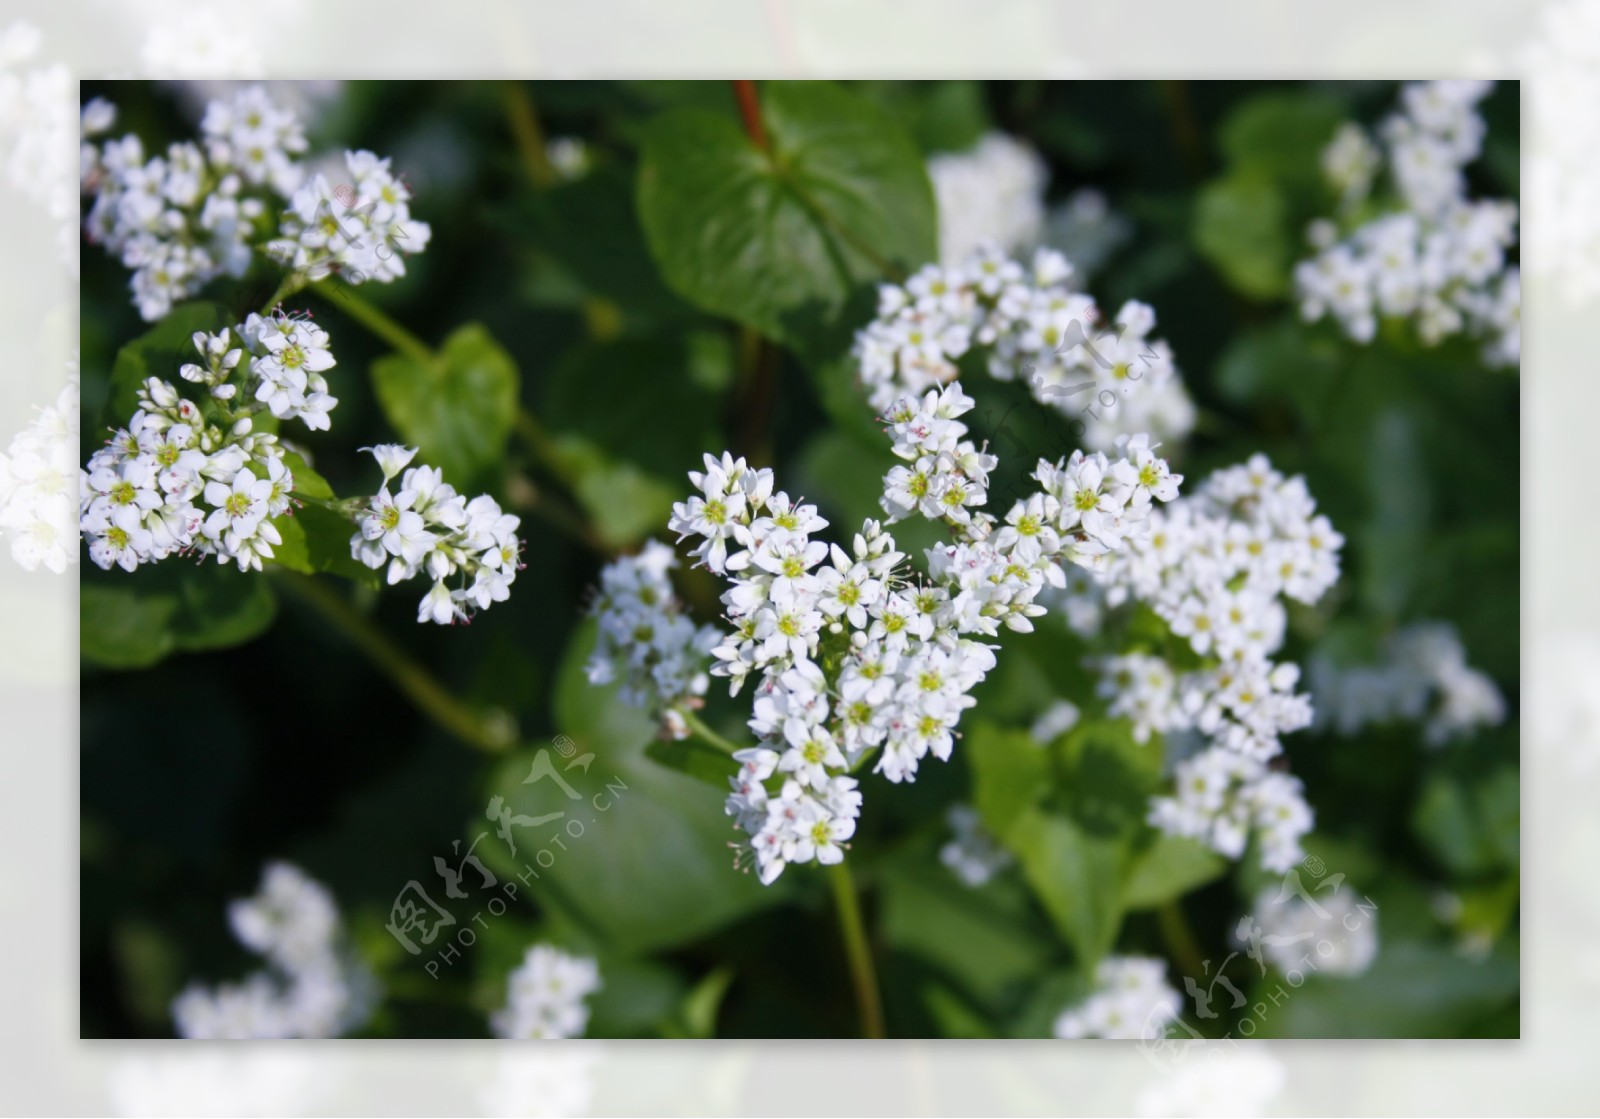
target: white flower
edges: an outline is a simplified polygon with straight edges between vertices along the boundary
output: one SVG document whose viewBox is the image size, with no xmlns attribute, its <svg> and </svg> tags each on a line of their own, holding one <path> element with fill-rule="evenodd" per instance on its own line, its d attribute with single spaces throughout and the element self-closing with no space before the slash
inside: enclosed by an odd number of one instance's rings
<svg viewBox="0 0 1600 1119">
<path fill-rule="evenodd" d="M 191 984 L 171 1004 L 179 1036 L 197 1039 L 325 1038 L 338 1036 L 360 1025 L 370 1013 L 375 986 L 372 976 L 353 958 L 344 941 L 337 906 L 327 889 L 290 864 L 278 862 L 267 865 L 258 895 L 231 903 L 228 919 L 241 945 L 265 958 L 269 968 L 252 974 L 242 983 L 208 988 Z"/>
<path fill-rule="evenodd" d="M 1098 963 L 1093 978 L 1093 991 L 1086 1000 L 1062 1012 L 1054 1024 L 1054 1036 L 1063 1039 L 1098 1038 L 1122 1040 L 1154 1041 L 1164 1037 L 1171 1022 L 1177 1019 L 1182 1005 L 1180 995 L 1165 979 L 1166 962 L 1160 958 L 1110 956 Z"/>
<path fill-rule="evenodd" d="M 537 944 L 528 948 L 522 963 L 508 976 L 506 1005 L 491 1015 L 490 1024 L 496 1037 L 508 1039 L 561 1039 L 581 1037 L 588 1024 L 589 1010 L 585 1000 L 602 987 L 598 966 L 592 958 L 572 955 L 546 944 Z"/>
<path fill-rule="evenodd" d="M 940 848 L 940 860 L 967 886 L 976 888 L 985 884 L 995 875 L 1012 864 L 1014 859 L 983 826 L 977 812 L 968 805 L 955 805 L 948 810 L 946 817 L 953 837 Z"/>
<path fill-rule="evenodd" d="M 1352 977 L 1366 971 L 1378 953 L 1377 904 L 1332 877 L 1321 883 L 1302 884 L 1298 872 L 1286 878 L 1282 888 L 1269 888 L 1257 896 L 1252 912 L 1241 919 L 1235 931 L 1235 942 L 1260 954 L 1283 974 L 1297 971 Z"/>
<path fill-rule="evenodd" d="M 684 714 L 698 707 L 709 683 L 706 670 L 709 651 L 722 637 L 714 627 L 693 625 L 672 587 L 669 572 L 678 565 L 670 546 L 648 540 L 638 555 L 620 557 L 601 571 L 599 592 L 591 608 L 599 629 L 595 650 L 585 668 L 591 683 L 599 685 L 621 679 L 620 697 L 630 704 L 646 707 L 661 721 L 663 737 L 687 738 L 689 730 Z"/>
<path fill-rule="evenodd" d="M 1360 225 L 1343 230 L 1319 221 L 1310 235 L 1318 254 L 1296 266 L 1294 275 L 1304 317 L 1311 322 L 1331 314 L 1357 342 L 1372 342 L 1380 319 L 1408 319 L 1426 346 L 1463 331 L 1483 340 L 1486 362 L 1515 366 L 1520 360 L 1520 273 L 1506 258 L 1516 239 L 1517 203 L 1468 200 L 1463 167 L 1478 157 L 1485 127 L 1475 108 L 1492 83 L 1473 81 L 1437 81 L 1404 85 L 1401 110 L 1385 120 L 1379 129 L 1398 196 L 1395 203 Z M 1384 156 L 1359 127 L 1345 125 L 1324 153 L 1324 169 L 1341 196 L 1341 211 L 1349 214 L 1365 203 Z"/>
<path fill-rule="evenodd" d="M 928 172 L 934 188 L 940 223 L 940 261 L 947 267 L 955 267 L 985 242 L 994 242 L 1002 251 L 1014 252 L 1033 245 L 1040 236 L 1045 219 L 1044 196 L 1049 171 L 1042 158 L 1032 148 L 1000 132 L 990 132 L 969 151 L 936 155 L 928 161 Z"/>
<path fill-rule="evenodd" d="M 372 447 L 360 448 L 360 450 L 372 453 L 377 461 L 383 473 L 385 484 L 393 480 L 410 463 L 417 453 L 417 448 L 409 448 L 396 444 L 380 444 Z"/>
</svg>

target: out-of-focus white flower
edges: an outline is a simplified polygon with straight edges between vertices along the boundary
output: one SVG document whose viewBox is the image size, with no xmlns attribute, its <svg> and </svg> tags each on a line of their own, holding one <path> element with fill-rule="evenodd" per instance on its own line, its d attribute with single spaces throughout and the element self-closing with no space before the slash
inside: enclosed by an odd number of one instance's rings
<svg viewBox="0 0 1600 1119">
<path fill-rule="evenodd" d="M 976 811 L 968 805 L 955 805 L 948 810 L 946 818 L 952 830 L 952 838 L 941 847 L 940 859 L 965 885 L 976 888 L 983 885 L 1014 862 L 1014 858 L 983 825 Z"/>
<path fill-rule="evenodd" d="M 375 981 L 344 944 L 338 912 L 330 892 L 295 866 L 280 862 L 267 866 L 258 895 L 231 903 L 228 920 L 242 945 L 263 956 L 269 966 L 238 983 L 227 983 L 211 988 L 191 983 L 174 1001 L 172 1011 L 179 1036 L 195 1039 L 324 1038 L 338 1036 L 360 1025 L 369 1014 L 375 998 Z"/>
<path fill-rule="evenodd" d="M 1034 739 L 1042 744 L 1048 743 L 1073 729 L 1081 720 L 1081 712 L 1077 705 L 1068 700 L 1061 699 L 1052 702 L 1050 706 L 1037 717 L 1030 729 L 1030 733 Z"/>
<path fill-rule="evenodd" d="M 1470 735 L 1482 727 L 1502 723 L 1506 713 L 1504 698 L 1490 677 L 1466 664 L 1466 652 L 1455 629 L 1446 623 L 1422 622 L 1405 627 L 1389 639 L 1383 661 L 1375 665 L 1339 668 L 1323 657 L 1312 662 L 1311 677 L 1319 725 L 1331 725 L 1340 735 L 1353 736 L 1365 726 L 1403 720 L 1424 721 L 1424 741 L 1435 746 Z"/>
<path fill-rule="evenodd" d="M 1136 1115 L 1152 1117 L 1196 1117 L 1200 1119 L 1244 1119 L 1265 1114 L 1268 1105 L 1283 1090 L 1288 1075 L 1282 1060 L 1259 1047 L 1208 1045 L 1188 1055 L 1183 1064 L 1169 1071 L 1162 1069 L 1138 1095 L 1135 1104 Z"/>
<path fill-rule="evenodd" d="M 72 366 L 67 383 L 52 406 L 43 408 L 0 456 L 0 535 L 6 538 L 14 562 L 31 572 L 42 566 L 60 575 L 77 558 L 77 531 L 75 521 L 76 464 L 79 416 L 79 386 L 76 365 Z"/>
<path fill-rule="evenodd" d="M 601 982 L 598 966 L 592 958 L 571 955 L 545 943 L 528 948 L 522 963 L 509 975 L 506 1005 L 491 1016 L 491 1028 L 497 1037 L 509 1039 L 562 1039 L 580 1037 L 587 1027 L 589 1012 L 586 999 L 601 988 Z"/>
<path fill-rule="evenodd" d="M 1486 361 L 1512 366 L 1520 362 L 1520 272 L 1505 261 L 1516 240 L 1517 205 L 1512 201 L 1469 201 L 1462 168 L 1480 154 L 1485 126 L 1475 107 L 1493 83 L 1473 81 L 1437 81 L 1404 85 L 1401 108 L 1380 127 L 1389 167 L 1399 198 L 1399 207 L 1347 230 L 1344 239 L 1320 221 L 1310 235 L 1320 253 L 1296 266 L 1295 277 L 1304 316 L 1311 322 L 1331 314 L 1352 339 L 1371 342 L 1382 320 L 1410 320 L 1425 345 L 1464 331 L 1483 340 Z M 1383 157 L 1358 126 L 1345 125 L 1324 153 L 1324 168 L 1341 197 L 1341 209 L 1348 213 L 1365 203 Z"/>
<path fill-rule="evenodd" d="M 1165 979 L 1166 963 L 1161 958 L 1112 956 L 1101 961 L 1095 971 L 1092 994 L 1084 1001 L 1063 1011 L 1054 1023 L 1054 1036 L 1063 1039 L 1096 1038 L 1122 1040 L 1155 1040 L 1164 1036 L 1170 1024 L 1178 1017 L 1182 1006 L 1180 995 Z"/>
<path fill-rule="evenodd" d="M 624 702 L 648 708 L 660 720 L 663 738 L 686 738 L 690 730 L 684 713 L 698 707 L 710 681 L 706 671 L 710 651 L 722 637 L 712 626 L 696 626 L 686 613 L 671 584 L 669 573 L 679 562 L 670 546 L 648 540 L 637 556 L 620 557 L 602 570 L 599 592 L 590 610 L 600 626 L 596 647 L 585 669 L 592 685 L 608 684 L 620 676 L 623 683 L 619 693 Z"/>
<path fill-rule="evenodd" d="M 1351 976 L 1367 971 L 1379 950 L 1376 905 L 1341 882 L 1334 890 L 1311 893 L 1268 888 L 1257 897 L 1253 912 L 1240 919 L 1234 940 L 1285 974 L 1293 972 Z"/>
<path fill-rule="evenodd" d="M 1045 218 L 1044 196 L 1049 177 L 1045 161 L 1030 146 L 1001 132 L 990 132 L 968 151 L 935 155 L 928 162 L 928 173 L 933 185 L 939 220 L 941 264 L 954 268 L 985 242 L 996 244 L 1003 252 L 1012 253 L 1034 247 L 1039 241 Z"/>
</svg>

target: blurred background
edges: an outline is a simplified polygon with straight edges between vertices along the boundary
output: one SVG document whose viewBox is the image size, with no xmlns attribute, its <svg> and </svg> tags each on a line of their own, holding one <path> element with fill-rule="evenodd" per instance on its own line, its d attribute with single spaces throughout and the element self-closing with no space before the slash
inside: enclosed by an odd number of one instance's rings
<svg viewBox="0 0 1600 1119">
<path fill-rule="evenodd" d="M 664 530 L 701 452 L 731 448 L 769 466 L 838 526 L 872 515 L 888 455 L 840 366 L 771 343 L 674 295 L 650 255 L 634 205 L 640 143 L 652 118 L 686 105 L 737 118 L 727 82 L 273 83 L 302 112 L 314 152 L 364 147 L 391 157 L 434 239 L 398 282 L 360 294 L 431 346 L 478 321 L 509 356 L 516 408 L 459 458 L 458 489 L 489 492 L 523 519 L 524 563 L 511 599 L 459 629 L 417 626 L 413 594 L 285 574 L 248 578 L 214 568 L 105 573 L 84 564 L 81 707 L 81 1029 L 83 1037 L 171 1036 L 170 1002 L 189 981 L 237 978 L 253 965 L 228 931 L 227 902 L 253 893 L 265 862 L 286 858 L 329 887 L 384 996 L 362 1032 L 377 1036 L 478 1037 L 527 943 L 552 938 L 595 954 L 605 977 L 590 1036 L 848 1037 L 857 1026 L 821 880 L 793 872 L 771 890 L 731 871 L 719 793 L 646 757 L 640 716 L 587 684 L 580 669 L 594 636 L 583 615 L 601 565 Z M 999 129 L 1039 155 L 1045 216 L 1032 237 L 1068 251 L 1103 304 L 1150 303 L 1197 409 L 1194 434 L 1167 453 L 1191 480 L 1260 451 L 1307 486 L 1346 540 L 1342 581 L 1314 612 L 1293 618 L 1286 658 L 1336 671 L 1383 666 L 1393 636 L 1419 623 L 1444 623 L 1506 701 L 1503 721 L 1434 747 L 1418 718 L 1301 731 L 1287 745 L 1318 822 L 1307 848 L 1380 905 L 1380 958 L 1363 977 L 1311 981 L 1269 1026 L 1287 1037 L 1519 1035 L 1519 375 L 1485 367 L 1471 342 L 1353 344 L 1331 325 L 1301 323 L 1289 278 L 1311 219 L 1330 211 L 1317 160 L 1341 121 L 1373 125 L 1395 107 L 1397 83 L 961 82 L 843 83 L 847 94 L 882 110 L 928 159 L 968 151 Z M 862 826 L 868 913 L 893 1036 L 1046 1036 L 1073 959 L 1015 873 L 969 890 L 939 862 L 949 806 L 971 799 L 972 773 L 961 749 L 950 763 L 869 802 Z M 563 734 L 600 754 L 595 768 L 627 783 L 616 811 L 436 981 L 383 929 L 397 892 L 483 828 L 485 801 L 519 782 L 536 750 Z M 339 404 L 332 430 L 303 441 L 317 468 L 342 496 L 371 492 L 376 477 L 358 449 L 396 436 L 365 371 L 390 351 L 338 302 L 317 292 L 298 299 L 333 336 Z M 1053 616 L 1036 640 L 1007 634 L 999 668 L 977 693 L 985 720 L 1024 729 L 1057 697 L 1094 707 L 1080 642 Z M 102 442 L 117 350 L 148 330 L 129 302 L 122 265 L 85 245 L 81 290 L 82 458 Z M 150 150 L 189 135 L 216 83 L 87 82 L 81 98 L 107 97 Z M 1519 89 L 1503 82 L 1482 105 L 1488 139 L 1468 173 L 1472 196 L 1519 198 Z M 1199 957 L 1219 961 L 1256 878 L 1240 870 L 1184 898 Z M 1166 955 L 1171 932 L 1145 912 L 1129 917 L 1122 949 Z M 396 680 L 422 674 L 455 698 L 453 732 Z M 260 304 L 263 275 L 204 293 L 239 317 Z M 701 620 L 713 620 L 717 587 L 701 572 L 681 584 Z M 713 689 L 708 722 L 737 729 L 744 706 Z M 1009 422 L 1043 444 L 1058 419 L 1024 412 Z M 1003 387 L 984 381 L 979 402 L 1006 411 Z M 177 600 L 156 625 L 138 603 Z"/>
</svg>

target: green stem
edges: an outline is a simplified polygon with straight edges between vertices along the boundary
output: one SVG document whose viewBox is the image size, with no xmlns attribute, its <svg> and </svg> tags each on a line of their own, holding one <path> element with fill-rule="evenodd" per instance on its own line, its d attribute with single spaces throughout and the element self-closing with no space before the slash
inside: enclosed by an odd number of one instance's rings
<svg viewBox="0 0 1600 1119">
<path fill-rule="evenodd" d="M 508 123 L 530 179 L 538 189 L 547 189 L 557 182 L 558 176 L 548 157 L 544 134 L 532 100 L 524 84 L 516 81 L 506 81 L 503 86 L 505 107 Z"/>
<path fill-rule="evenodd" d="M 683 712 L 687 723 L 694 732 L 710 744 L 720 750 L 731 755 L 741 748 L 709 727 L 697 713 L 691 710 Z"/>
<path fill-rule="evenodd" d="M 386 635 L 347 601 L 313 577 L 276 566 L 272 570 L 284 587 L 318 612 L 365 655 L 422 711 L 441 727 L 469 746 L 491 753 L 502 752 L 513 744 L 513 735 L 493 726 L 452 694 L 427 671 L 394 646 Z"/>
<path fill-rule="evenodd" d="M 881 1000 L 871 953 L 865 931 L 855 886 L 847 863 L 841 861 L 825 870 L 834 897 L 864 1036 L 874 1039 L 886 1038 L 886 1034 Z"/>
<path fill-rule="evenodd" d="M 280 284 L 278 288 L 263 306 L 260 312 L 263 316 L 268 315 L 280 304 L 305 288 L 309 282 L 307 278 L 302 272 L 291 272 Z"/>
<path fill-rule="evenodd" d="M 1207 963 L 1178 899 L 1172 899 L 1157 907 L 1156 914 L 1159 929 L 1170 953 L 1184 975 L 1200 980 L 1207 972 Z"/>
<path fill-rule="evenodd" d="M 336 288 L 325 279 L 314 285 L 316 291 L 336 303 L 352 318 L 395 349 L 424 364 L 431 365 L 435 359 L 433 351 L 418 337 L 377 307 L 354 292 L 349 284 L 341 284 Z"/>
</svg>

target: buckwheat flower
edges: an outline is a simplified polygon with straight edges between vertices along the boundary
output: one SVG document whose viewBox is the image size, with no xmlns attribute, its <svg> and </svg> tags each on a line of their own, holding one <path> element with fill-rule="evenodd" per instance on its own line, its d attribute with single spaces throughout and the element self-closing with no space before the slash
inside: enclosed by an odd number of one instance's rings
<svg viewBox="0 0 1600 1119">
<path fill-rule="evenodd" d="M 1001 132 L 990 132 L 968 151 L 935 155 L 928 162 L 928 173 L 933 185 L 940 226 L 940 261 L 947 267 L 955 267 L 982 243 L 992 242 L 1008 253 L 1033 246 L 1041 235 L 1045 218 L 1044 195 L 1049 172 L 1042 158 L 1031 147 Z"/>
<path fill-rule="evenodd" d="M 347 151 L 344 159 L 353 182 L 334 185 L 323 175 L 315 175 L 294 191 L 282 218 L 279 236 L 267 245 L 267 251 L 279 261 L 315 281 L 337 272 L 347 283 L 359 284 L 371 280 L 390 282 L 405 274 L 404 256 L 423 251 L 431 238 L 431 226 L 410 217 L 410 189 L 389 171 L 389 161 L 367 151 Z"/>
<path fill-rule="evenodd" d="M 1026 633 L 1045 608 L 1034 601 L 1041 589 L 1066 583 L 1060 567 L 1101 557 L 1142 535 L 1154 499 L 1131 461 L 1095 456 L 1096 486 L 1104 479 L 1108 510 L 1089 523 L 1063 526 L 1059 498 L 1049 491 L 1021 500 L 1002 530 L 992 516 L 964 508 L 983 505 L 995 458 L 963 438 L 968 428 L 959 420 L 974 404 L 957 383 L 895 401 L 884 416 L 894 452 L 938 480 L 928 489 L 938 500 L 897 508 L 892 497 L 901 474 L 886 475 L 884 506 L 893 519 L 920 514 L 945 525 L 953 542 L 927 550 L 927 576 L 913 579 L 899 571 L 905 557 L 880 522 L 866 521 L 849 551 L 810 538 L 827 523 L 774 487 L 770 471 L 753 471 L 729 455 L 705 457 L 706 470 L 689 475 L 700 495 L 676 506 L 670 526 L 685 537 L 700 537 L 690 551 L 727 579 L 722 601 L 731 630 L 713 650 L 712 675 L 729 677 L 731 694 L 756 681 L 749 729 L 758 737 L 755 752 L 742 752 L 725 809 L 748 838 L 735 860 L 750 859 L 764 884 L 774 881 L 790 864 L 841 859 L 862 801 L 851 771 L 877 754 L 872 770 L 894 783 L 913 781 L 925 759 L 947 760 L 954 752 L 961 715 L 976 702 L 971 692 L 995 666 L 995 650 L 983 640 L 1005 627 Z M 1081 454 L 1071 462 L 1037 467 L 1046 481 L 1084 468 Z M 1152 486 L 1169 493 L 1178 480 L 1149 459 Z M 591 679 L 609 680 L 610 666 L 603 660 Z M 940 298 L 931 286 L 916 298 Z"/>
<path fill-rule="evenodd" d="M 983 826 L 977 812 L 968 805 L 954 805 L 946 812 L 946 819 L 952 831 L 952 838 L 940 848 L 940 861 L 966 885 L 974 888 L 984 885 L 997 874 L 1013 864 L 1014 859 Z"/>
<path fill-rule="evenodd" d="M 1069 700 L 1059 699 L 1052 702 L 1035 720 L 1030 729 L 1030 735 L 1041 744 L 1047 744 L 1072 730 L 1081 720 L 1081 709 Z"/>
<path fill-rule="evenodd" d="M 1179 1015 L 1182 1004 L 1180 995 L 1165 979 L 1166 962 L 1158 958 L 1110 956 L 1096 966 L 1091 995 L 1084 1001 L 1063 1011 L 1054 1024 L 1054 1036 L 1063 1039 L 1093 1038 L 1152 1041 L 1164 1037 L 1169 1026 Z"/>
<path fill-rule="evenodd" d="M 1423 622 L 1404 627 L 1388 640 L 1383 659 L 1372 665 L 1337 667 L 1324 658 L 1313 660 L 1312 677 L 1320 726 L 1332 726 L 1340 735 L 1352 735 L 1369 725 L 1418 720 L 1424 723 L 1424 739 L 1431 747 L 1471 735 L 1482 727 L 1501 724 L 1506 716 L 1505 700 L 1490 677 L 1467 664 L 1465 650 L 1455 629 L 1446 623 Z"/>
<path fill-rule="evenodd" d="M 1270 771 L 1260 759 L 1218 744 L 1177 764 L 1172 795 L 1153 798 L 1147 822 L 1165 833 L 1199 840 L 1227 858 L 1239 859 L 1253 836 L 1259 842 L 1262 867 L 1281 874 L 1291 868 L 1305 855 L 1299 841 L 1311 828 L 1314 816 L 1303 798 L 1301 782 L 1285 773 Z"/>
<path fill-rule="evenodd" d="M 1088 448 L 1109 451 L 1118 436 L 1144 432 L 1159 440 L 1180 439 L 1192 428 L 1195 416 L 1167 346 L 1151 336 L 1155 316 L 1141 304 L 1126 304 L 1113 323 L 1105 324 L 1093 298 L 1066 285 L 1074 269 L 1058 251 L 1039 249 L 1027 269 L 991 243 L 977 248 L 960 264 L 927 266 L 899 286 L 881 287 L 878 318 L 857 334 L 854 352 L 871 407 L 887 414 L 899 399 L 949 385 L 958 377 L 956 362 L 973 346 L 982 347 L 988 372 L 999 380 L 1024 380 L 1035 397 L 1076 421 Z"/>
<path fill-rule="evenodd" d="M 1210 1046 L 1202 1059 L 1175 1068 L 1145 1085 L 1135 1100 L 1135 1114 L 1148 1117 L 1187 1116 L 1229 1116 L 1238 1119 L 1266 1115 L 1288 1080 L 1288 1072 L 1283 1061 L 1262 1047 L 1233 1047 L 1226 1049 Z"/>
<path fill-rule="evenodd" d="M 7 539 L 13 561 L 30 572 L 42 566 L 59 575 L 76 559 L 74 512 L 77 475 L 74 462 L 77 451 L 79 399 L 77 370 L 73 366 L 67 382 L 53 404 L 40 410 L 0 454 L 0 534 Z"/>
<path fill-rule="evenodd" d="M 1520 359 L 1520 280 L 1506 256 L 1516 241 L 1517 208 L 1515 202 L 1469 200 L 1463 168 L 1480 154 L 1485 126 L 1475 107 L 1492 83 L 1469 81 L 1410 83 L 1401 90 L 1401 108 L 1381 124 L 1382 153 L 1354 124 L 1343 127 L 1324 154 L 1324 168 L 1341 197 L 1341 211 L 1371 213 L 1368 192 L 1379 168 L 1386 162 L 1394 184 L 1394 197 L 1360 225 L 1318 223 L 1311 238 L 1317 254 L 1296 266 L 1295 278 L 1304 317 L 1311 322 L 1330 315 L 1359 343 L 1371 342 L 1381 320 L 1407 320 L 1425 345 L 1435 345 L 1451 335 L 1466 333 L 1483 341 L 1486 362 L 1514 366 Z"/>
<path fill-rule="evenodd" d="M 1332 877 L 1323 883 L 1302 885 L 1297 875 L 1280 887 L 1269 888 L 1257 896 L 1252 912 L 1241 919 L 1234 933 L 1235 942 L 1258 953 L 1281 973 L 1306 972 L 1313 966 L 1318 974 L 1353 976 L 1366 972 L 1378 953 L 1377 904 Z"/>
<path fill-rule="evenodd" d="M 647 708 L 660 723 L 663 737 L 682 739 L 690 734 L 685 714 L 699 708 L 708 686 L 708 653 L 723 636 L 712 626 L 696 626 L 686 613 L 671 584 L 670 573 L 678 564 L 670 546 L 648 540 L 637 556 L 621 556 L 601 571 L 599 590 L 590 609 L 599 626 L 596 647 L 585 667 L 590 683 L 598 685 L 621 679 L 620 695 L 624 702 Z"/>
<path fill-rule="evenodd" d="M 409 465 L 417 453 L 417 449 L 395 444 L 380 444 L 372 447 L 360 448 L 361 451 L 372 453 L 380 466 L 386 484 L 394 479 Z"/>
<path fill-rule="evenodd" d="M 358 530 L 350 540 L 352 558 L 375 570 L 385 567 L 390 586 L 425 573 L 433 583 L 418 605 L 418 621 L 442 624 L 469 621 L 473 612 L 507 599 L 521 563 L 520 519 L 505 513 L 488 494 L 466 500 L 444 481 L 440 470 L 426 466 L 405 467 L 396 494 L 387 489 L 395 473 L 415 456 L 415 449 L 384 445 L 369 449 L 385 474 L 384 484 L 355 516 Z"/>
<path fill-rule="evenodd" d="M 1188 724 L 1179 707 L 1176 676 L 1166 662 L 1158 656 L 1131 654 L 1105 658 L 1098 663 L 1101 676 L 1096 693 L 1109 700 L 1108 713 L 1115 717 L 1128 717 L 1133 723 L 1134 740 L 1141 743 L 1148 741 L 1152 733 L 1165 733 Z"/>
<path fill-rule="evenodd" d="M 496 1037 L 507 1039 L 563 1039 L 581 1037 L 588 1024 L 589 1009 L 585 1001 L 602 987 L 598 966 L 592 958 L 572 955 L 546 944 L 535 944 L 528 949 L 522 963 L 508 976 L 506 1005 L 490 1015 L 490 1026 Z"/>
<path fill-rule="evenodd" d="M 332 895 L 297 867 L 280 862 L 267 865 L 258 895 L 231 903 L 228 920 L 240 944 L 264 958 L 267 966 L 237 984 L 224 983 L 212 989 L 191 983 L 173 1002 L 172 1011 L 179 1036 L 198 1039 L 321 1038 L 338 1036 L 360 1026 L 369 1015 L 376 998 L 375 979 L 350 951 Z"/>
</svg>

